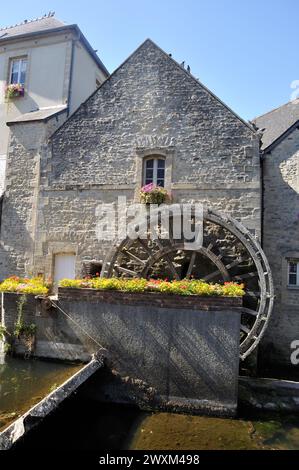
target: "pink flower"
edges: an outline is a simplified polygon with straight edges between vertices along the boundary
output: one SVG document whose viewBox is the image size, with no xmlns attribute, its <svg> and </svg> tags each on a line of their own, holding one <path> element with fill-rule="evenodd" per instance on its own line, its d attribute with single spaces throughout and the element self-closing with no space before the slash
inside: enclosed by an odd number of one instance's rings
<svg viewBox="0 0 299 470">
<path fill-rule="evenodd" d="M 156 186 L 152 183 L 148 184 L 142 187 L 141 191 L 145 193 L 148 193 L 152 191 L 155 187 Z"/>
</svg>

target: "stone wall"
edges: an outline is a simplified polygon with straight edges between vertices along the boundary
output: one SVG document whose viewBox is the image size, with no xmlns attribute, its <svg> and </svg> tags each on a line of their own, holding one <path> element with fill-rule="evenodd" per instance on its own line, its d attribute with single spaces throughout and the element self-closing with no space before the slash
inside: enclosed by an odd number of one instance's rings
<svg viewBox="0 0 299 470">
<path fill-rule="evenodd" d="M 152 293 L 146 294 L 70 289 L 59 289 L 58 308 L 49 307 L 49 302 L 29 295 L 23 309 L 24 322 L 36 324 L 37 330 L 34 356 L 50 359 L 89 361 L 92 355 L 100 350 L 108 357 L 110 367 L 123 379 L 127 378 L 131 385 L 130 390 L 125 391 L 120 382 L 111 388 L 108 383 L 105 393 L 105 400 L 130 402 L 141 387 L 148 399 L 150 407 L 186 411 L 203 411 L 215 414 L 232 414 L 236 413 L 239 358 L 240 315 L 238 308 L 242 303 L 242 298 L 194 297 L 192 302 L 188 297 Z M 13 333 L 15 322 L 17 318 L 17 305 L 22 296 L 18 294 L 4 293 L 4 304 L 6 323 L 9 332 Z M 106 386 L 102 382 L 100 395 Z"/>
<path fill-rule="evenodd" d="M 292 366 L 290 359 L 292 351 L 290 346 L 293 340 L 299 340 L 299 289 L 295 287 L 288 287 L 288 258 L 299 258 L 299 130 L 296 129 L 270 152 L 264 156 L 263 164 L 264 178 L 264 200 L 263 247 L 270 264 L 272 270 L 276 295 L 273 314 L 269 326 L 260 346 L 259 364 L 272 367 L 283 366 Z"/>
<path fill-rule="evenodd" d="M 61 125 L 66 118 L 65 112 L 45 122 L 39 121 L 11 125 L 9 152 L 7 158 L 7 166 L 5 188 L 5 192 L 3 197 L 1 223 L 0 242 L 0 279 L 15 274 L 32 275 L 32 271 L 37 224 L 37 208 L 39 203 L 40 187 L 43 177 L 41 169 L 41 163 L 46 144 L 50 135 Z"/>
<path fill-rule="evenodd" d="M 34 356 L 41 358 L 49 359 L 88 362 L 92 356 L 99 348 L 91 341 L 71 322 L 59 311 L 53 307 L 49 308 L 49 301 L 46 301 L 41 298 L 37 298 L 33 295 L 26 295 L 26 300 L 23 306 L 22 311 L 23 320 L 25 324 L 35 324 L 37 328 Z M 9 333 L 8 340 L 13 340 L 13 334 L 18 315 L 18 304 L 22 298 L 22 295 L 13 293 L 4 293 L 5 324 Z M 22 354 L 22 348 L 18 348 L 16 352 Z"/>
<path fill-rule="evenodd" d="M 146 41 L 79 109 L 53 136 L 41 160 L 39 192 L 36 216 L 36 224 L 33 259 L 27 258 L 18 260 L 18 271 L 42 273 L 48 276 L 53 276 L 53 260 L 56 253 L 76 253 L 76 270 L 78 276 L 82 275 L 82 267 L 84 260 L 103 260 L 111 243 L 96 239 L 96 209 L 100 203 L 114 204 L 118 196 L 126 196 L 129 202 L 136 201 L 139 190 L 142 185 L 142 162 L 144 157 L 153 153 L 162 155 L 166 158 L 167 187 L 172 193 L 174 202 L 201 202 L 208 206 L 230 214 L 240 220 L 259 237 L 260 233 L 260 183 L 259 140 L 254 131 L 180 66 L 150 41 Z M 18 154 L 21 150 L 13 140 L 14 170 L 22 178 L 22 167 L 18 163 Z M 16 251 L 12 242 L 11 247 L 13 259 Z M 21 212 L 23 204 L 18 200 L 18 207 Z"/>
<path fill-rule="evenodd" d="M 107 351 L 111 367 L 122 377 L 127 377 L 131 384 L 142 385 L 142 390 L 146 389 L 151 397 L 150 406 L 159 408 L 186 411 L 204 411 L 213 414 L 232 414 L 236 413 L 239 355 L 239 339 L 240 315 L 237 308 L 242 302 L 241 298 L 209 298 L 199 297 L 191 300 L 181 296 L 170 296 L 152 293 L 146 295 L 134 293 L 106 292 L 72 289 L 59 289 L 59 304 L 76 321 L 84 325 L 85 330 L 97 340 Z M 108 387 L 105 392 L 106 400 L 115 401 L 115 390 Z M 118 389 L 118 399 L 125 400 L 125 392 Z M 132 401 L 132 393 L 126 399 Z"/>
</svg>

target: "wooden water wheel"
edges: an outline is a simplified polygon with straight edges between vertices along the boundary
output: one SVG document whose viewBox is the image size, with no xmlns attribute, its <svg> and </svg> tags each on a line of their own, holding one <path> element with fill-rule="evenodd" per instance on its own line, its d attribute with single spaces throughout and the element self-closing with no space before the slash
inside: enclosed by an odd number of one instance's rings
<svg viewBox="0 0 299 470">
<path fill-rule="evenodd" d="M 162 235 L 159 224 L 149 229 L 150 214 L 146 219 L 148 238 L 137 238 L 133 240 L 131 235 L 121 242 L 114 245 L 104 261 L 101 277 L 107 277 L 119 276 L 126 277 L 160 278 L 177 279 L 194 278 L 212 282 L 221 282 L 232 281 L 244 283 L 246 292 L 243 303 L 241 319 L 240 344 L 240 356 L 243 361 L 256 347 L 264 334 L 272 311 L 274 295 L 272 276 L 268 262 L 260 245 L 253 235 L 242 224 L 230 217 L 211 210 L 205 210 L 203 218 L 203 245 L 197 250 L 186 250 L 184 237 L 174 238 L 173 230 L 176 214 L 169 218 L 168 236 Z M 140 230 L 140 224 L 133 229 Z M 156 240 L 152 235 L 154 229 Z M 194 214 L 190 217 L 194 221 Z"/>
</svg>

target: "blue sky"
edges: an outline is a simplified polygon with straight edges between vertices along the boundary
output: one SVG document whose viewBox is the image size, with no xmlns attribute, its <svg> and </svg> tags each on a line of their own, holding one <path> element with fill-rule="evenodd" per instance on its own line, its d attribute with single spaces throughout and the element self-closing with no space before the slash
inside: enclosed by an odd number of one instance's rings
<svg viewBox="0 0 299 470">
<path fill-rule="evenodd" d="M 82 0 L 42 0 L 14 0 L 13 7 L 1 8 L 1 27 L 39 16 L 51 10 L 56 12 L 56 16 L 65 22 L 78 24 L 111 73 L 148 36 L 179 62 L 184 61 L 190 65 L 193 74 L 245 119 L 250 119 L 290 100 L 292 82 L 299 79 L 299 63 L 298 30 L 299 4 L 297 0 Z"/>
</svg>

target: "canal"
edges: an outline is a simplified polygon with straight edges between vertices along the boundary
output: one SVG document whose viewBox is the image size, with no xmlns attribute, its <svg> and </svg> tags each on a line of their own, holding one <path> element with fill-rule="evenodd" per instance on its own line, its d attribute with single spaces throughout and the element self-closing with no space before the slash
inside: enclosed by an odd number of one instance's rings
<svg viewBox="0 0 299 470">
<path fill-rule="evenodd" d="M 86 392 L 89 386 L 87 382 L 79 388 L 77 392 L 66 400 L 37 427 L 31 430 L 15 444 L 14 450 L 27 450 L 36 448 L 52 450 L 139 450 L 204 450 L 217 449 L 221 450 L 288 449 L 299 449 L 299 416 L 290 414 L 257 414 L 240 411 L 239 419 L 225 419 L 169 413 L 155 413 L 143 412 L 136 408 L 122 405 L 104 404 L 92 399 Z M 77 365 L 7 358 L 6 364 L 0 366 L 0 424 L 2 429 L 26 411 L 82 367 Z"/>
<path fill-rule="evenodd" d="M 77 365 L 37 360 L 27 360 L 15 358 L 7 356 L 4 364 L 0 364 L 0 432 L 12 422 L 28 410 L 80 369 L 83 365 Z"/>
</svg>

